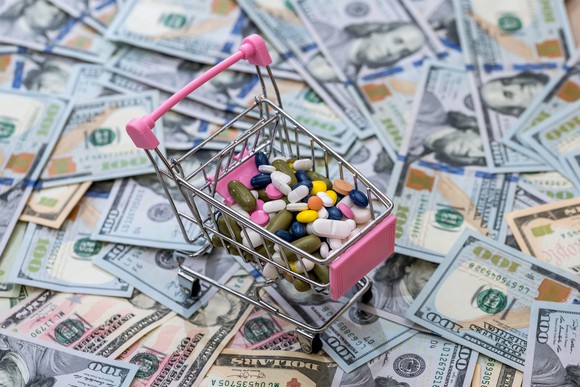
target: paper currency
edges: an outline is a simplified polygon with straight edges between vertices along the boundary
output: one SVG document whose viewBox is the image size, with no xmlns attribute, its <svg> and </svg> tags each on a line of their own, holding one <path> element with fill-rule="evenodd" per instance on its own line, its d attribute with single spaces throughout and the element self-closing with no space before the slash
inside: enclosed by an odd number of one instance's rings
<svg viewBox="0 0 580 387">
<path fill-rule="evenodd" d="M 51 343 L 44 342 L 6 331 L 0 331 L 0 343 L 3 353 L 0 374 L 4 380 L 10 380 L 12 386 L 64 386 L 81 385 L 89 387 L 99 387 L 104 385 L 112 387 L 129 387 L 137 371 L 137 366 L 114 360 L 104 358 L 73 350 Z"/>
<path fill-rule="evenodd" d="M 564 269 L 576 274 L 580 273 L 580 240 L 578 236 L 580 229 L 580 199 L 576 198 L 542 205 L 508 213 L 505 216 L 517 242 L 522 251 L 550 264 Z"/>
<path fill-rule="evenodd" d="M 521 387 L 523 379 L 523 373 L 498 361 L 494 358 L 482 355 L 479 355 L 471 387 Z"/>
<path fill-rule="evenodd" d="M 118 11 L 117 2 L 113 0 L 80 1 L 71 0 L 48 0 L 52 3 L 65 12 L 74 17 L 80 19 L 85 23 L 102 33 L 104 33 Z"/>
<path fill-rule="evenodd" d="M 32 193 L 22 214 L 20 220 L 52 228 L 59 229 L 62 225 L 70 213 L 91 185 L 93 182 L 87 181 L 88 182 L 57 187 L 41 189 Z"/>
<path fill-rule="evenodd" d="M 25 299 L 30 295 L 35 292 L 37 293 L 40 292 L 40 289 L 18 285 L 19 289 L 19 293 L 17 293 L 14 297 L 6 298 L 0 298 L 0 313 L 4 314 L 5 313 L 19 303 Z"/>
<path fill-rule="evenodd" d="M 0 42 L 22 46 L 38 50 L 51 52 L 92 62 L 103 62 L 115 49 L 115 45 L 107 41 L 95 30 L 57 8 L 46 0 L 23 1 L 15 0 L 7 0 L 0 5 Z"/>
<path fill-rule="evenodd" d="M 51 290 L 47 290 L 32 295 L 1 316 L 0 327 L 31 338 L 58 344 L 80 351 L 114 359 L 128 347 L 152 330 L 170 320 L 176 315 L 167 308 L 144 295 L 136 291 L 130 299 L 66 293 L 58 293 Z"/>
<path fill-rule="evenodd" d="M 130 284 L 145 294 L 173 310 L 186 318 L 190 317 L 215 294 L 217 288 L 201 281 L 201 294 L 195 298 L 189 297 L 181 291 L 178 281 L 178 270 L 180 264 L 216 280 L 221 283 L 227 282 L 239 267 L 225 249 L 215 249 L 211 254 L 207 254 L 194 258 L 185 258 L 175 255 L 173 251 L 152 249 L 117 244 L 108 248 L 107 252 L 98 256 L 92 263 Z"/>
<path fill-rule="evenodd" d="M 526 356 L 526 364 L 524 374 L 524 385 L 539 386 L 547 383 L 560 386 L 573 386 L 580 384 L 580 366 L 578 362 L 580 351 L 576 344 L 580 338 L 579 326 L 580 322 L 580 305 L 569 305 L 550 302 L 533 302 L 531 312 L 531 318 Z"/>
<path fill-rule="evenodd" d="M 436 336 L 420 333 L 393 348 L 388 352 L 375 358 L 365 365 L 347 374 L 339 369 L 332 386 L 391 386 L 436 386 L 440 385 L 450 386 L 467 387 L 471 385 L 471 381 L 476 365 L 477 353 L 465 347 Z"/>
<path fill-rule="evenodd" d="M 574 186 L 570 180 L 558 172 L 542 172 L 544 173 L 528 174 L 519 174 L 519 185 L 524 184 L 532 187 L 554 200 L 560 200 L 569 199 L 580 195 L 580 193 Z"/>
<path fill-rule="evenodd" d="M 126 132 L 125 126 L 131 119 L 149 114 L 158 106 L 158 95 L 154 92 L 145 92 L 138 95 L 104 97 L 91 101 L 82 102 L 76 105 L 41 177 L 43 186 L 49 187 L 87 181 L 95 181 L 151 173 L 153 169 L 145 153 L 135 145 Z M 161 122 L 157 122 L 153 130 L 160 142 L 159 148 L 163 151 L 163 127 Z"/>
<path fill-rule="evenodd" d="M 344 157 L 349 163 L 366 177 L 370 182 L 376 186 L 379 191 L 383 192 L 387 192 L 388 188 L 388 184 L 394 167 L 394 162 L 377 137 L 372 137 L 363 141 L 359 141 L 352 147 Z"/>
<path fill-rule="evenodd" d="M 26 226 L 23 222 L 17 223 L 12 232 L 8 243 L 5 250 L 0 256 L 0 298 L 15 298 L 20 294 L 21 286 L 10 282 L 9 280 L 9 276 L 13 266 L 18 258 L 18 252 L 25 234 Z"/>
<path fill-rule="evenodd" d="M 580 42 L 580 27 L 577 23 L 573 23 L 573 21 L 577 20 L 580 15 L 580 2 L 577 0 L 565 0 L 566 9 L 572 32 L 576 42 Z"/>
<path fill-rule="evenodd" d="M 325 356 L 276 351 L 228 349 L 224 349 L 207 373 L 200 386 L 216 386 L 237 385 L 282 387 L 287 386 L 312 386 L 329 387 L 337 371 L 336 363 Z"/>
<path fill-rule="evenodd" d="M 323 348 L 339 365 L 346 372 L 350 372 L 417 333 L 414 329 L 386 320 L 374 314 L 361 310 L 356 306 L 352 306 L 329 327 L 321 333 L 320 337 L 323 343 Z M 343 304 L 331 301 L 328 297 L 310 292 L 297 292 L 289 281 L 278 281 L 275 289 L 271 287 L 267 288 L 268 292 L 277 303 L 291 316 L 314 326 L 319 326 L 341 308 Z"/>
<path fill-rule="evenodd" d="M 560 156 L 560 164 L 562 164 L 565 169 L 569 169 L 570 173 L 568 176 L 573 180 L 575 185 L 577 189 L 580 189 L 580 149 L 576 149 L 573 151 Z"/>
<path fill-rule="evenodd" d="M 219 291 L 213 296 L 205 307 L 201 309 L 189 320 L 176 316 L 171 319 L 130 347 L 117 358 L 140 366 L 133 387 L 165 385 L 173 387 L 184 386 L 199 386 L 203 378 L 227 343 L 238 330 L 250 311 L 246 304 L 237 297 L 225 291 Z M 250 291 L 253 280 L 252 276 L 233 277 L 226 285 L 239 292 L 245 294 Z"/>
<path fill-rule="evenodd" d="M 580 302 L 580 280 L 576 277 L 539 260 L 532 259 L 515 250 L 505 247 L 493 240 L 470 232 L 464 232 L 462 237 L 433 275 L 408 310 L 406 317 L 420 325 L 431 330 L 447 339 L 478 351 L 520 371 L 524 371 L 524 365 L 530 314 L 530 305 L 533 300 L 541 300 L 565 303 Z"/>
<path fill-rule="evenodd" d="M 74 96 L 76 103 L 110 95 L 118 94 L 102 85 L 100 81 L 104 70 L 103 66 L 99 65 L 80 64 L 75 66 L 72 71 L 71 78 L 67 93 L 70 95 Z"/>
<path fill-rule="evenodd" d="M 70 106 L 60 99 L 35 94 L 12 91 L 0 91 L 0 148 L 0 175 L 2 184 L 0 186 L 0 253 L 4 250 L 10 234 L 24 207 L 35 183 L 58 138 L 70 111 Z"/>
<path fill-rule="evenodd" d="M 440 41 L 446 49 L 446 54 L 443 58 L 446 63 L 457 66 L 463 66 L 464 64 L 462 49 L 457 26 L 457 22 L 452 0 L 436 0 L 432 1 L 425 1 L 423 5 L 416 1 L 411 2 L 426 19 Z"/>
<path fill-rule="evenodd" d="M 106 245 L 99 241 L 95 241 L 90 238 L 90 234 L 96 224 L 99 214 L 105 208 L 111 187 L 111 183 L 96 183 L 84 196 L 81 200 L 73 215 L 66 221 L 61 229 L 57 230 L 31 223 L 28 227 L 18 254 L 19 260 L 13 265 L 10 277 L 11 282 L 59 291 L 79 293 L 129 297 L 133 291 L 133 287 L 124 281 L 93 265 L 92 260 Z"/>
</svg>

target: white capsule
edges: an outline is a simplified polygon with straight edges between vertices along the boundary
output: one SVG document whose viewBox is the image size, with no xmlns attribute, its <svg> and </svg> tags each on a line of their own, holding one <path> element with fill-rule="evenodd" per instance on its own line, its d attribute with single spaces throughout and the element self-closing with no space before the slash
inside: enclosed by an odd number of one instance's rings
<svg viewBox="0 0 580 387">
<path fill-rule="evenodd" d="M 311 261 L 306 259 L 301 259 L 302 264 L 303 262 L 304 268 L 307 272 L 308 271 L 312 270 L 314 267 L 314 262 Z M 298 272 L 303 273 L 303 269 L 299 262 L 297 260 L 294 264 L 294 266 Z"/>
<path fill-rule="evenodd" d="M 270 263 L 266 263 L 263 268 L 262 271 L 263 276 L 269 279 L 273 280 L 277 279 L 279 274 L 277 269 L 274 265 Z"/>
<path fill-rule="evenodd" d="M 249 242 L 245 237 L 245 233 L 242 233 L 242 244 L 247 247 L 250 248 L 256 248 L 263 244 L 264 241 L 260 234 L 259 234 L 255 231 L 250 229 L 246 229 L 247 234 L 249 239 Z"/>
<path fill-rule="evenodd" d="M 263 211 L 269 214 L 278 212 L 285 209 L 286 207 L 286 203 L 284 200 L 280 199 L 279 200 L 275 200 L 267 202 L 264 203 L 263 207 Z"/>
<path fill-rule="evenodd" d="M 344 196 L 337 205 L 340 203 L 343 203 L 347 205 L 347 206 L 352 208 L 354 205 L 351 200 L 349 196 L 347 195 L 348 196 Z"/>
<path fill-rule="evenodd" d="M 270 174 L 276 171 L 276 169 L 274 166 L 270 165 L 260 165 L 258 168 L 259 171 L 263 173 L 267 173 Z"/>
<path fill-rule="evenodd" d="M 322 200 L 324 207 L 330 207 L 334 205 L 334 202 L 332 198 L 325 192 L 318 192 L 316 195 Z"/>
<path fill-rule="evenodd" d="M 353 230 L 357 227 L 357 223 L 353 220 L 351 219 L 346 219 L 345 222 L 350 226 L 351 230 Z"/>
<path fill-rule="evenodd" d="M 343 240 L 335 238 L 329 238 L 328 237 L 327 242 L 331 250 L 335 250 L 340 248 L 344 244 Z"/>
<path fill-rule="evenodd" d="M 343 239 L 347 237 L 351 233 L 352 229 L 350 224 L 345 221 L 334 220 L 324 219 L 316 219 L 313 223 L 313 234 L 323 237 Z"/>
<path fill-rule="evenodd" d="M 368 223 L 364 223 L 366 224 L 357 225 L 357 227 L 352 230 L 347 239 L 348 240 L 349 240 L 355 237 L 366 227 Z"/>
<path fill-rule="evenodd" d="M 258 199 L 259 196 L 258 191 L 254 190 L 251 190 L 250 192 L 254 197 L 254 198 Z"/>
<path fill-rule="evenodd" d="M 294 203 L 298 202 L 307 196 L 308 196 L 310 190 L 309 190 L 308 186 L 304 185 L 300 185 L 289 193 L 288 195 L 288 199 L 290 203 Z"/>
<path fill-rule="evenodd" d="M 298 159 L 293 162 L 293 169 L 297 171 L 300 170 L 305 171 L 309 171 L 313 166 L 313 161 L 310 159 Z"/>
<path fill-rule="evenodd" d="M 325 207 L 322 207 L 321 209 L 317 211 L 318 213 L 318 219 L 327 219 L 329 215 L 328 212 Z"/>
<path fill-rule="evenodd" d="M 273 261 L 283 266 L 285 266 L 285 263 L 279 252 L 276 252 L 272 254 L 272 257 Z M 275 245 L 275 247 L 277 246 L 279 245 Z"/>
<path fill-rule="evenodd" d="M 312 229 L 313 222 L 310 222 L 306 224 L 306 230 L 308 234 L 313 234 L 313 227 Z"/>
<path fill-rule="evenodd" d="M 286 206 L 286 210 L 293 212 L 298 212 L 308 210 L 308 203 L 298 202 L 296 203 L 288 203 Z"/>
<path fill-rule="evenodd" d="M 328 257 L 329 253 L 330 250 L 328 245 L 326 242 L 322 242 L 320 247 L 319 252 L 322 258 L 324 258 Z"/>
<path fill-rule="evenodd" d="M 250 214 L 239 206 L 238 204 L 234 204 L 234 205 L 230 207 L 233 210 L 237 212 L 241 215 L 249 219 L 250 218 Z"/>
<path fill-rule="evenodd" d="M 369 208 L 361 208 L 357 206 L 353 206 L 351 209 L 354 215 L 354 220 L 357 224 L 361 224 L 369 222 L 371 219 L 371 212 Z"/>
</svg>

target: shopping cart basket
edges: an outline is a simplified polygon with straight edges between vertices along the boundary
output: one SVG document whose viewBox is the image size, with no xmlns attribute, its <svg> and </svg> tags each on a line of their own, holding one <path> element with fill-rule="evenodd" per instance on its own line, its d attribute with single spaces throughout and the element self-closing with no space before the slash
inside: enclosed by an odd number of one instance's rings
<svg viewBox="0 0 580 387">
<path fill-rule="evenodd" d="M 162 184 L 186 241 L 201 247 L 197 253 L 175 252 L 182 256 L 196 256 L 209 250 L 215 244 L 227 247 L 232 254 L 242 256 L 261 272 L 265 264 L 274 265 L 279 275 L 274 279 L 266 279 L 258 283 L 250 297 L 182 265 L 178 274 L 180 286 L 187 295 L 194 297 L 200 292 L 200 280 L 227 291 L 296 325 L 299 340 L 305 352 L 317 352 L 321 347 L 320 333 L 358 300 L 371 297 L 371 281 L 366 275 L 375 267 L 391 255 L 394 248 L 395 218 L 391 213 L 394 205 L 388 198 L 339 155 L 283 110 L 279 91 L 269 66 L 271 59 L 264 42 L 258 35 L 251 35 L 243 40 L 238 52 L 216 65 L 173 95 L 149 115 L 131 120 L 127 125 L 127 131 L 137 147 L 145 150 Z M 234 202 L 227 188 L 229 181 L 237 180 L 248 185 L 251 177 L 259 173 L 254 159 L 257 152 L 263 152 L 271 158 L 279 156 L 287 158 L 310 158 L 326 177 L 330 178 L 330 170 L 335 171 L 340 178 L 352 181 L 355 188 L 366 194 L 371 212 L 371 220 L 361 231 L 325 258 L 304 251 L 255 223 L 232 208 Z M 255 66 L 264 95 L 255 97 L 251 105 L 230 122 L 179 158 L 168 160 L 158 148 L 159 142 L 151 130 L 157 121 L 172 107 L 203 84 L 241 59 L 245 59 Z M 276 284 L 282 278 L 292 281 L 303 281 L 312 291 L 344 304 L 336 313 L 316 326 L 299 321 L 265 301 L 261 295 L 262 288 Z M 190 171 L 183 171 L 183 165 L 207 144 L 246 116 L 260 116 L 257 122 L 207 161 Z M 229 221 L 223 222 L 221 231 L 218 222 L 220 216 L 229 217 L 236 222 L 249 246 L 239 242 Z M 326 281 L 305 269 L 306 260 L 327 270 L 328 277 Z M 260 66 L 265 66 L 277 100 L 273 102 L 267 98 L 267 88 Z M 179 192 L 189 211 L 181 211 L 175 206 L 174 192 Z M 183 222 L 193 222 L 199 226 L 199 234 L 189 235 Z M 261 239 L 263 249 L 253 245 L 248 235 L 251 231 L 257 233 Z M 277 250 L 279 259 L 272 259 Z M 201 180 L 203 184 L 191 184 Z"/>
</svg>

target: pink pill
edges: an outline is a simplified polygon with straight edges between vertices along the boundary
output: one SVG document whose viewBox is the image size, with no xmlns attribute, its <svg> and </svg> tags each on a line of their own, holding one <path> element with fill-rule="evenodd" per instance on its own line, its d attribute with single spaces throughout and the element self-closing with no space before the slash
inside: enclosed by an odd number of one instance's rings
<svg viewBox="0 0 580 387">
<path fill-rule="evenodd" d="M 352 219 L 354 218 L 354 214 L 350 207 L 349 207 L 344 203 L 339 203 L 337 207 L 343 214 L 346 217 L 350 219 Z"/>
<path fill-rule="evenodd" d="M 268 214 L 261 210 L 257 210 L 252 213 L 250 219 L 254 222 L 260 226 L 265 226 L 268 222 L 270 219 L 268 215 Z"/>
<path fill-rule="evenodd" d="M 264 201 L 260 199 L 256 199 L 256 206 L 255 211 L 259 211 L 263 210 L 264 202 Z"/>
<path fill-rule="evenodd" d="M 284 196 L 283 193 L 278 190 L 273 184 L 269 184 L 266 188 L 266 194 L 270 199 L 274 199 L 274 200 L 282 198 Z"/>
<path fill-rule="evenodd" d="M 236 204 L 235 200 L 232 200 L 234 199 L 230 197 L 228 198 L 224 198 L 224 204 L 229 207 L 230 206 L 234 205 L 235 204 Z"/>
</svg>

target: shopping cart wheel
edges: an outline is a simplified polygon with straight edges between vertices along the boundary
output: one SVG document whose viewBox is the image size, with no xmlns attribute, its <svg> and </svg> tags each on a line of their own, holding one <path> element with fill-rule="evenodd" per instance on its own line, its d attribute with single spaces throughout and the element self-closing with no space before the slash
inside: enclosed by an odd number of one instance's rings
<svg viewBox="0 0 580 387">
<path fill-rule="evenodd" d="M 360 302 L 364 303 L 366 304 L 370 302 L 373 296 L 372 291 L 372 283 L 371 283 L 369 288 L 361 297 Z"/>
<path fill-rule="evenodd" d="M 199 279 L 191 275 L 180 269 L 178 273 L 178 281 L 181 289 L 184 294 L 189 297 L 198 297 L 201 291 L 201 285 Z"/>
<path fill-rule="evenodd" d="M 296 331 L 302 350 L 306 353 L 318 353 L 322 348 L 322 342 L 318 333 L 312 333 L 299 328 L 297 328 Z"/>
</svg>

